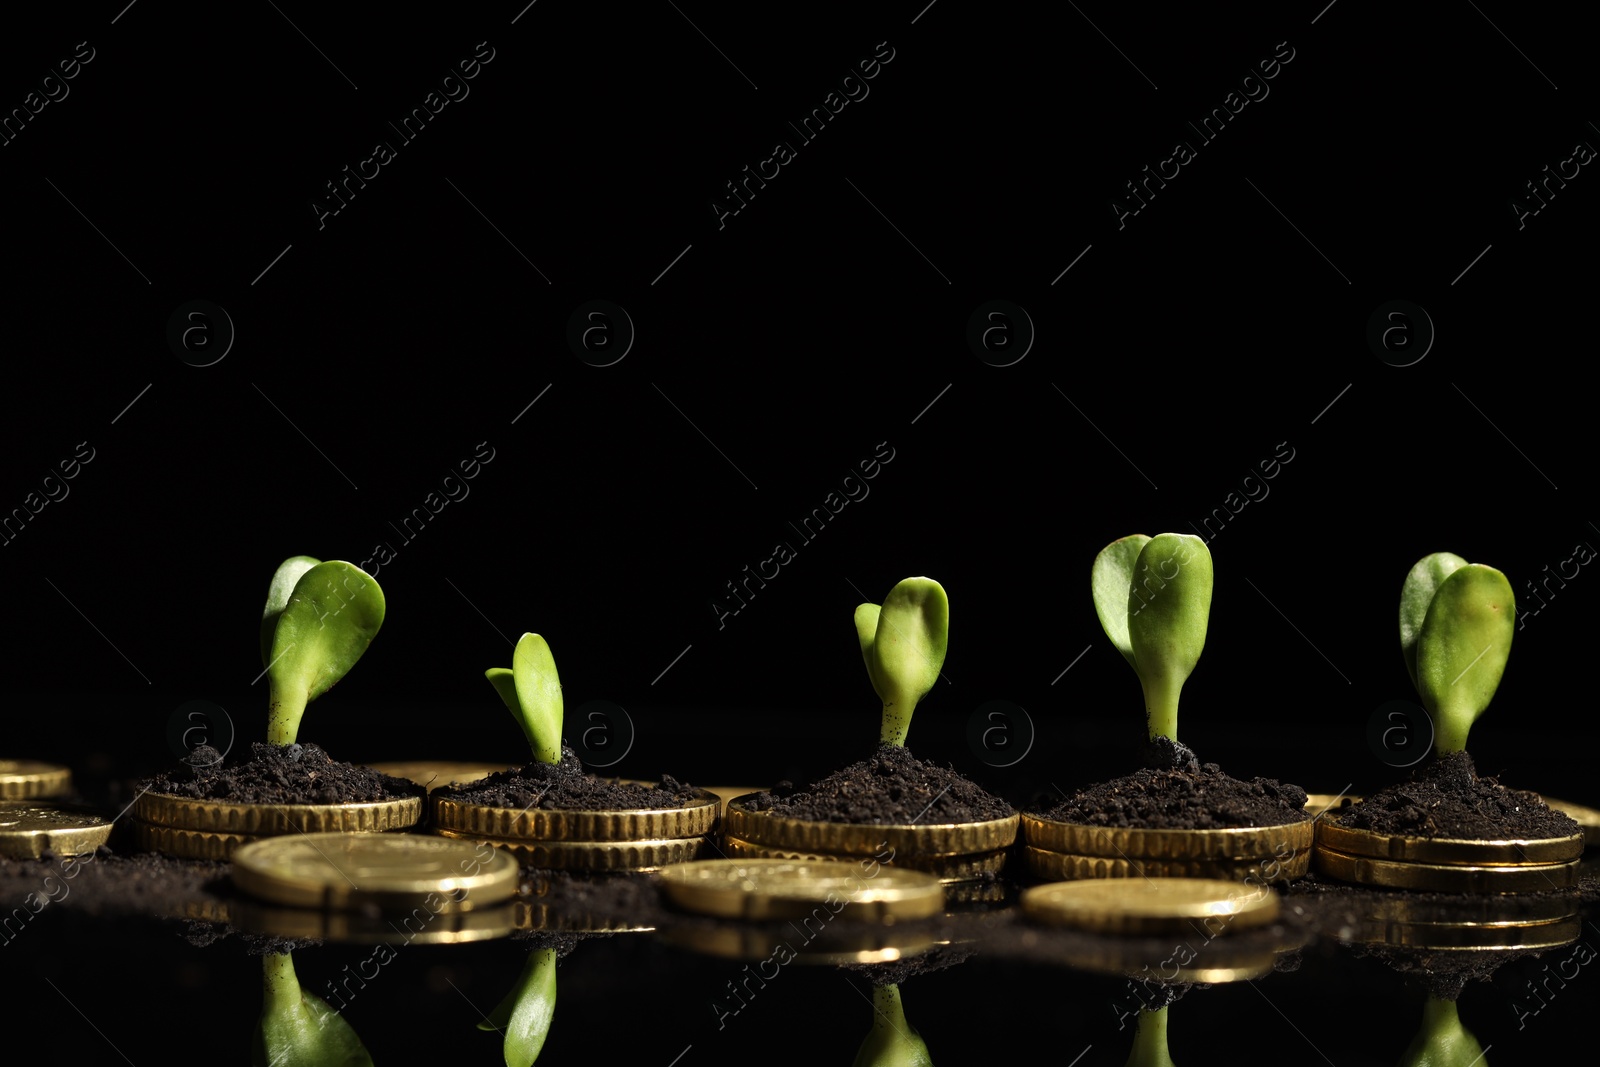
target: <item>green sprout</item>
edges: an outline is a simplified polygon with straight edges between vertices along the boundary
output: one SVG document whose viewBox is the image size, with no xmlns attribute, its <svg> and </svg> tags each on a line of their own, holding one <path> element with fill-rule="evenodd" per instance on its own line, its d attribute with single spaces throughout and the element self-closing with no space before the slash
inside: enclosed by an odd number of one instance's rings
<svg viewBox="0 0 1600 1067">
<path fill-rule="evenodd" d="M 503 1051 L 506 1067 L 531 1067 L 542 1049 L 552 1022 L 556 996 L 556 949 L 547 948 L 532 950 L 516 984 L 486 1020 L 478 1024 L 479 1030 L 496 1030 L 504 1033 Z"/>
<path fill-rule="evenodd" d="M 306 706 L 341 680 L 364 653 L 382 624 L 385 612 L 385 597 L 375 580 L 359 568 L 344 561 L 320 562 L 305 555 L 284 560 L 272 578 L 260 630 L 262 662 L 269 681 L 268 741 L 278 745 L 294 744 Z"/>
<path fill-rule="evenodd" d="M 1493 699 L 1507 663 L 1514 627 L 1515 597 L 1505 574 L 1483 564 L 1470 564 L 1452 553 L 1433 553 L 1413 565 L 1403 584 L 1399 614 L 1401 645 L 1408 672 L 1435 727 L 1435 754 L 1442 755 L 1465 750 L 1469 729 Z"/>
<path fill-rule="evenodd" d="M 939 675 L 947 650 L 949 608 L 946 593 L 937 581 L 923 577 L 912 577 L 895 584 L 882 605 L 863 603 L 854 610 L 854 622 L 869 678 L 882 703 L 881 742 L 904 746 L 915 705 L 931 690 Z"/>
<path fill-rule="evenodd" d="M 1169 1051 L 1168 1036 L 1168 1007 L 1153 1011 L 1140 1009 L 1132 1049 L 1124 1067 L 1175 1067 Z"/>
<path fill-rule="evenodd" d="M 541 635 L 525 632 L 515 647 L 512 668 L 489 668 L 485 674 L 518 723 L 527 739 L 535 759 L 549 766 L 560 763 L 564 708 L 559 677 L 549 647 Z"/>
<path fill-rule="evenodd" d="M 1430 996 L 1424 1006 L 1422 1025 L 1399 1061 L 1400 1067 L 1473 1067 L 1476 1063 L 1487 1067 L 1483 1050 L 1474 1035 L 1464 1027 L 1459 1017 L 1458 1007 L 1455 1002 Z"/>
<path fill-rule="evenodd" d="M 1213 586 L 1213 562 L 1204 540 L 1194 535 L 1167 533 L 1151 538 L 1138 533 L 1114 541 L 1098 554 L 1092 567 L 1091 584 L 1095 608 L 1105 632 L 1139 677 L 1145 698 L 1149 739 L 1164 737 L 1177 742 L 1177 715 L 1181 689 L 1196 665 L 1205 644 Z"/>
<path fill-rule="evenodd" d="M 874 986 L 873 998 L 874 1014 L 873 1027 L 858 1050 L 852 1067 L 932 1067 L 931 1055 L 922 1037 L 906 1020 L 897 984 Z"/>
<path fill-rule="evenodd" d="M 373 1060 L 350 1025 L 323 1000 L 302 990 L 297 979 L 290 953 L 264 955 L 264 1008 L 252 1035 L 251 1067 L 373 1067 Z"/>
</svg>

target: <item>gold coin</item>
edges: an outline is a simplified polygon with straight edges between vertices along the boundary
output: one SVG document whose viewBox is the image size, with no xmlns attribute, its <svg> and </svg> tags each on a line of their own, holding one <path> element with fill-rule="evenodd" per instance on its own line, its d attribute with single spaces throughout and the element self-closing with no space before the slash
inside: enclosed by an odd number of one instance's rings
<svg viewBox="0 0 1600 1067">
<path fill-rule="evenodd" d="M 346 908 L 370 905 L 411 910 L 420 905 L 431 912 L 464 911 L 490 906 L 516 895 L 519 872 L 512 858 L 483 844 L 421 835 L 358 833 L 319 833 L 266 837 L 239 848 L 233 855 L 233 881 L 240 890 L 272 903 L 303 907 Z"/>
<path fill-rule="evenodd" d="M 422 786 L 430 792 L 434 789 L 455 784 L 468 784 L 479 781 L 491 774 L 516 768 L 499 763 L 434 760 L 397 761 L 366 764 L 367 768 L 390 776 L 408 780 Z"/>
<path fill-rule="evenodd" d="M 1586 843 L 1590 845 L 1600 843 L 1600 812 L 1594 808 L 1571 802 L 1547 797 L 1543 797 L 1546 804 L 1554 810 L 1561 811 L 1578 822 L 1582 830 Z"/>
<path fill-rule="evenodd" d="M 1265 887 L 1214 879 L 1180 878 L 1141 879 L 1129 880 L 1096 880 L 1061 882 L 1025 889 L 1020 900 L 1023 911 L 1029 918 L 1046 923 L 1117 934 L 1146 934 L 1203 929 L 1210 938 L 1228 930 L 1243 929 L 1274 922 L 1281 908 L 1278 894 Z"/>
<path fill-rule="evenodd" d="M 0 856 L 12 858 L 38 858 L 46 849 L 58 856 L 71 856 L 91 852 L 108 841 L 112 828 L 112 822 L 84 808 L 27 802 L 0 803 Z"/>
<path fill-rule="evenodd" d="M 442 838 L 484 843 L 505 852 L 523 866 L 544 869 L 599 871 L 650 871 L 694 859 L 709 847 L 705 837 L 630 841 L 540 841 L 483 837 L 442 829 L 435 831 Z"/>
<path fill-rule="evenodd" d="M 243 803 L 196 799 L 146 791 L 135 799 L 131 812 L 145 822 L 188 830 L 253 836 L 329 832 L 380 832 L 413 827 L 422 817 L 421 797 L 371 802 L 335 804 L 281 804 Z"/>
<path fill-rule="evenodd" d="M 1370 924 L 1471 926 L 1476 927 L 1505 927 L 1561 921 L 1577 917 L 1579 902 L 1568 894 L 1557 893 L 1519 897 L 1498 894 L 1421 899 L 1410 894 L 1380 892 L 1368 894 L 1358 904 L 1360 921 Z"/>
<path fill-rule="evenodd" d="M 1212 878 L 1233 881 L 1285 882 L 1304 875 L 1310 867 L 1311 849 L 1306 849 L 1284 858 L 1251 859 L 1171 860 L 1108 857 L 1054 852 L 1026 845 L 1022 853 L 1031 874 L 1048 881 L 1062 881 L 1082 879 L 1143 877 L 1154 878 Z"/>
<path fill-rule="evenodd" d="M 1318 872 L 1341 880 L 1380 887 L 1449 893 L 1496 893 L 1539 892 L 1569 888 L 1576 884 L 1579 861 L 1506 867 L 1425 864 L 1352 855 L 1319 845 L 1313 851 Z"/>
<path fill-rule="evenodd" d="M 1317 820 L 1316 839 L 1318 846 L 1352 855 L 1417 863 L 1494 867 L 1518 867 L 1565 862 L 1579 857 L 1585 847 L 1582 833 L 1560 838 L 1489 840 L 1434 838 L 1385 833 L 1339 826 L 1330 814 Z"/>
<path fill-rule="evenodd" d="M 1308 793 L 1305 810 L 1315 817 L 1329 811 L 1337 812 L 1344 807 L 1359 802 L 1363 799 L 1360 795 L 1355 795 L 1347 793 L 1340 794 Z"/>
<path fill-rule="evenodd" d="M 937 877 L 927 873 L 877 865 L 870 873 L 864 865 L 839 862 L 768 859 L 720 859 L 681 864 L 661 872 L 663 891 L 671 902 L 687 910 L 720 917 L 753 920 L 811 918 L 828 920 L 841 914 L 850 919 L 886 922 L 925 918 L 943 911 L 945 890 Z"/>
<path fill-rule="evenodd" d="M 602 916 L 592 913 L 552 905 L 546 901 L 518 899 L 513 905 L 513 922 L 517 931 L 541 931 L 573 933 L 621 933 L 654 931 L 656 926 L 617 916 Z"/>
<path fill-rule="evenodd" d="M 1111 1006 L 1119 1014 L 1140 1009 L 1145 995 L 1135 991 L 1134 983 L 1162 986 L 1192 984 L 1224 984 L 1264 977 L 1274 971 L 1279 952 L 1270 946 L 1263 946 L 1250 939 L 1232 943 L 1225 938 L 1208 940 L 1202 930 L 1151 949 L 1149 941 L 1104 935 L 1091 937 L 1078 935 L 1053 950 L 1051 962 L 1090 972 L 1133 978 Z M 1282 942 L 1277 943 L 1279 951 L 1286 949 Z"/>
<path fill-rule="evenodd" d="M 71 786 L 70 770 L 65 766 L 33 760 L 0 759 L 0 800 L 27 799 L 56 795 L 68 792 Z"/>
<path fill-rule="evenodd" d="M 1003 869 L 1010 850 L 1000 849 L 988 852 L 959 855 L 934 855 L 896 854 L 893 859 L 883 861 L 883 865 L 931 873 L 944 882 L 951 883 L 984 878 Z M 724 839 L 724 847 L 728 858 L 760 858 L 805 861 L 837 861 L 870 864 L 877 862 L 876 858 L 825 852 L 809 852 L 764 845 L 729 836 Z"/>
<path fill-rule="evenodd" d="M 761 962 L 750 973 L 771 975 L 785 964 L 833 966 L 886 963 L 915 957 L 948 943 L 939 941 L 922 925 L 885 925 L 853 923 L 841 928 L 827 927 L 819 919 L 807 918 L 798 925 L 791 921 L 773 928 L 766 924 L 720 924 L 709 929 L 681 924 L 665 927 L 657 935 L 662 941 L 694 952 L 737 961 Z"/>
<path fill-rule="evenodd" d="M 362 910 L 331 910 L 273 905 L 247 899 L 233 900 L 229 915 L 230 925 L 246 933 L 293 939 L 314 939 L 336 943 L 371 944 L 451 944 L 490 940 L 509 936 L 515 930 L 515 903 L 508 902 L 466 911 L 443 910 L 436 912 L 420 903 L 409 911 L 373 912 Z"/>
<path fill-rule="evenodd" d="M 183 829 L 147 823 L 140 819 L 130 818 L 135 844 L 142 849 L 160 852 L 177 858 L 195 860 L 228 860 L 239 847 L 258 839 L 252 836 L 222 832 Z"/>
<path fill-rule="evenodd" d="M 964 855 L 1008 848 L 1016 839 L 1019 817 L 1015 814 L 1000 819 L 944 824 L 875 824 L 832 822 L 791 818 L 749 809 L 747 796 L 728 801 L 725 832 L 742 840 L 770 847 L 854 856 L 873 856 L 891 849 L 897 854 L 942 855 Z"/>
<path fill-rule="evenodd" d="M 715 785 L 710 785 L 703 788 L 717 795 L 722 800 L 722 809 L 725 816 L 727 804 L 736 798 L 754 793 L 765 791 L 765 787 L 744 786 L 740 787 Z"/>
<path fill-rule="evenodd" d="M 679 807 L 660 809 L 628 809 L 587 811 L 570 809 L 502 808 L 470 804 L 454 798 L 438 796 L 432 798 L 434 827 L 464 835 L 533 842 L 632 842 L 699 837 L 716 827 L 722 801 L 714 794 L 700 789 L 695 799 Z"/>
<path fill-rule="evenodd" d="M 1343 940 L 1431 950 L 1508 951 L 1514 950 L 1537 951 L 1556 948 L 1576 940 L 1582 931 L 1581 921 L 1576 915 L 1566 919 L 1542 922 L 1503 924 L 1395 923 L 1368 921 L 1358 923 L 1351 935 Z"/>
<path fill-rule="evenodd" d="M 1082 855 L 1179 861 L 1269 858 L 1287 852 L 1298 852 L 1310 847 L 1315 836 L 1311 817 L 1279 826 L 1199 830 L 1112 828 L 1062 822 L 1024 813 L 1021 820 L 1021 835 L 1026 844 L 1047 851 Z"/>
</svg>

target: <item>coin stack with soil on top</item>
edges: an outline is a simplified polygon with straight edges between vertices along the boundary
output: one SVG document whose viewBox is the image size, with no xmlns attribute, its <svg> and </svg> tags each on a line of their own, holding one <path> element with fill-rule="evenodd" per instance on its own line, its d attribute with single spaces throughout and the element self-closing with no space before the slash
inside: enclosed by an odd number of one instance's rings
<svg viewBox="0 0 1600 1067">
<path fill-rule="evenodd" d="M 655 785 L 606 779 L 587 773 L 572 748 L 561 744 L 564 710 L 559 676 L 547 643 L 539 634 L 525 633 L 515 647 L 512 669 L 492 668 L 485 674 L 522 728 L 534 758 L 524 766 L 488 775 L 477 782 L 435 789 L 430 798 L 434 831 L 441 836 L 487 842 L 508 851 L 526 867 L 572 871 L 623 872 L 648 871 L 698 858 L 718 828 L 721 800 L 716 795 L 665 776 Z"/>
</svg>

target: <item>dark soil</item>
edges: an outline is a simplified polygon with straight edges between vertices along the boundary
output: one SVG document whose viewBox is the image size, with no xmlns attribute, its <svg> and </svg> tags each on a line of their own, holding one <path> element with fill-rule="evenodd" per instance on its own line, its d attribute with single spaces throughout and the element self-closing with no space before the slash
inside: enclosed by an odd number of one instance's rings
<svg viewBox="0 0 1600 1067">
<path fill-rule="evenodd" d="M 755 794 L 745 802 L 753 810 L 770 812 L 789 818 L 882 825 L 924 823 L 937 824 L 993 820 L 1011 816 L 1015 810 L 1002 799 L 996 798 L 952 769 L 920 761 L 905 747 L 884 743 L 866 760 L 844 768 L 798 792 L 791 783 L 781 782 L 771 791 Z"/>
<path fill-rule="evenodd" d="M 677 807 L 696 798 L 696 788 L 666 775 L 654 786 L 625 783 L 587 773 L 571 746 L 564 746 L 560 764 L 548 765 L 534 761 L 519 769 L 497 772 L 469 785 L 436 789 L 433 795 L 491 807 L 523 809 L 600 811 L 610 810 L 665 809 Z"/>
<path fill-rule="evenodd" d="M 1433 759 L 1416 769 L 1407 780 L 1386 788 L 1345 809 L 1336 821 L 1341 826 L 1392 834 L 1476 840 L 1534 839 L 1570 836 L 1581 831 L 1580 825 L 1564 813 L 1550 809 L 1538 794 L 1504 787 L 1493 777 L 1478 777 L 1472 757 L 1464 751 Z"/>
<path fill-rule="evenodd" d="M 1092 786 L 1040 814 L 1048 819 L 1076 824 L 1122 828 L 1203 830 L 1283 825 L 1305 819 L 1306 792 L 1299 787 L 1260 777 L 1244 782 L 1226 775 L 1215 762 L 1202 765 L 1187 746 L 1159 737 L 1147 748 L 1146 766 L 1128 776 Z"/>
<path fill-rule="evenodd" d="M 199 746 L 191 755 L 189 764 L 183 771 L 166 773 L 147 782 L 151 791 L 197 799 L 252 803 L 301 804 L 332 804 L 381 801 L 423 795 L 422 786 L 352 764 L 332 760 L 319 746 L 310 743 L 281 746 L 258 742 L 251 745 L 251 761 L 227 767 L 207 764 L 221 756 L 208 746 Z"/>
</svg>

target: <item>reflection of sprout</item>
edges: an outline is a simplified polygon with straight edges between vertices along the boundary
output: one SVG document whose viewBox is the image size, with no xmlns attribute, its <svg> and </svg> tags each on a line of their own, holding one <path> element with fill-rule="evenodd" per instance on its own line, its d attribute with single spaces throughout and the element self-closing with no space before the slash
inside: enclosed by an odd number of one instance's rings
<svg viewBox="0 0 1600 1067">
<path fill-rule="evenodd" d="M 1156 1011 L 1140 1010 L 1132 1048 L 1125 1067 L 1175 1067 L 1169 1052 L 1167 1035 L 1168 1007 Z"/>
<path fill-rule="evenodd" d="M 264 1004 L 252 1038 L 252 1067 L 373 1067 L 372 1059 L 353 1029 L 321 999 L 302 990 L 298 983 L 290 953 L 264 956 Z"/>
<path fill-rule="evenodd" d="M 1408 672 L 1435 726 L 1435 753 L 1441 755 L 1465 750 L 1469 729 L 1491 702 L 1505 669 L 1513 634 L 1514 594 L 1504 573 L 1482 564 L 1470 564 L 1452 553 L 1434 553 L 1414 564 L 1403 584 L 1399 614 L 1401 645 Z"/>
<path fill-rule="evenodd" d="M 1197 663 L 1205 644 L 1213 586 L 1213 562 L 1204 540 L 1193 535 L 1168 533 L 1152 538 L 1137 533 L 1113 542 L 1097 555 L 1092 568 L 1091 584 L 1095 607 L 1104 630 L 1140 678 L 1146 703 L 1148 735 L 1152 741 L 1159 736 L 1177 742 L 1177 714 L 1181 689 Z"/>
<path fill-rule="evenodd" d="M 873 1000 L 874 1010 L 873 1027 L 859 1048 L 853 1067 L 932 1067 L 931 1055 L 919 1033 L 906 1021 L 897 984 L 874 986 Z"/>
<path fill-rule="evenodd" d="M 1472 1067 L 1475 1063 L 1487 1067 L 1483 1051 L 1474 1035 L 1465 1029 L 1460 1020 L 1456 1002 L 1430 996 L 1424 1006 L 1422 1025 L 1399 1061 L 1399 1067 Z"/>
<path fill-rule="evenodd" d="M 871 682 L 882 703 L 881 742 L 904 746 L 914 708 L 936 682 L 946 654 L 948 630 L 948 601 L 942 585 L 923 576 L 901 580 L 880 605 L 864 603 L 855 608 L 854 623 Z"/>
<path fill-rule="evenodd" d="M 525 734 L 535 760 L 548 765 L 560 763 L 564 707 L 559 678 L 548 645 L 540 635 L 525 632 L 515 647 L 512 668 L 490 668 L 485 673 Z"/>
<path fill-rule="evenodd" d="M 506 1067 L 532 1067 L 547 1037 L 552 1020 L 556 997 L 556 949 L 546 948 L 532 951 L 517 983 L 486 1021 L 477 1025 L 480 1030 L 498 1030 L 504 1034 L 503 1050 Z"/>
<path fill-rule="evenodd" d="M 385 617 L 385 597 L 374 579 L 356 566 L 342 561 L 320 562 L 311 557 L 299 556 L 284 561 L 274 574 L 262 618 L 260 631 L 262 662 L 269 681 L 268 741 L 278 745 L 294 744 L 306 705 L 340 681 L 366 650 Z"/>
</svg>

